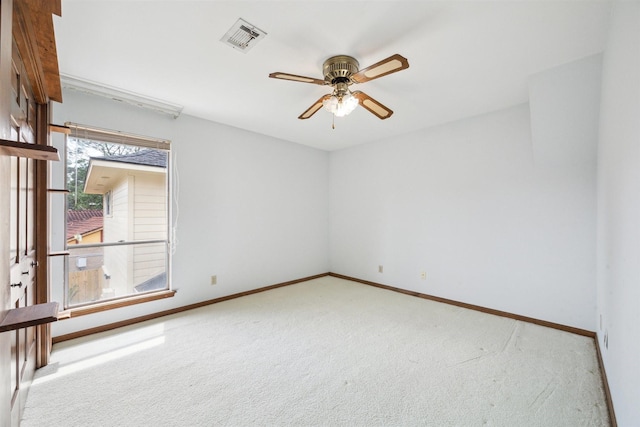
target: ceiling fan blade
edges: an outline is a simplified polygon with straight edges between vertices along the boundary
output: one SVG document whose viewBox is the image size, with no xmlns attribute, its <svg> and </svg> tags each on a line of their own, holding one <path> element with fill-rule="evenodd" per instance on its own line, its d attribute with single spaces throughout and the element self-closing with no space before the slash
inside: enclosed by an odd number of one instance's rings
<svg viewBox="0 0 640 427">
<path fill-rule="evenodd" d="M 361 83 L 375 79 L 404 69 L 409 68 L 408 60 L 399 54 L 395 54 L 364 69 L 363 69 L 351 76 L 352 80 L 357 83 Z"/>
<path fill-rule="evenodd" d="M 393 113 L 393 111 L 361 91 L 356 91 L 351 94 L 358 99 L 360 105 L 379 118 L 384 120 L 390 117 Z"/>
<path fill-rule="evenodd" d="M 314 115 L 317 111 L 323 107 L 323 101 L 331 97 L 331 96 L 332 95 L 329 94 L 325 95 L 319 99 L 310 107 L 297 118 L 302 119 L 307 119 Z"/>
<path fill-rule="evenodd" d="M 280 72 L 270 73 L 268 77 L 273 78 L 280 79 L 294 81 L 306 83 L 310 83 L 320 85 L 325 85 L 328 83 L 323 80 L 318 79 L 309 77 L 301 76 L 285 73 Z"/>
</svg>

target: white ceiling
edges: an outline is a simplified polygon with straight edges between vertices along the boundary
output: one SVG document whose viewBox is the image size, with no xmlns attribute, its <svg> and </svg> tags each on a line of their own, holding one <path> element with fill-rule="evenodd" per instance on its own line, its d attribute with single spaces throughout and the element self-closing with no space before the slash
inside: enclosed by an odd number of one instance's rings
<svg viewBox="0 0 640 427">
<path fill-rule="evenodd" d="M 526 102 L 528 98 L 527 80 L 533 74 L 604 50 L 610 6 L 608 1 L 366 1 L 198 1 L 176 0 L 165 1 L 63 0 L 63 18 L 55 18 L 59 65 L 62 73 L 184 106 L 183 113 L 324 150 L 333 150 L 397 135 Z M 306 121 L 296 118 L 316 100 L 330 91 L 328 87 L 267 78 L 269 73 L 278 71 L 322 79 L 322 62 L 331 55 L 344 54 L 356 57 L 363 68 L 396 53 L 408 58 L 410 69 L 355 86 L 395 111 L 393 117 L 382 121 L 361 107 L 345 118 L 336 118 L 336 130 L 331 130 L 332 114 L 322 110 Z M 250 52 L 242 53 L 219 41 L 239 17 L 268 33 Z"/>
</svg>

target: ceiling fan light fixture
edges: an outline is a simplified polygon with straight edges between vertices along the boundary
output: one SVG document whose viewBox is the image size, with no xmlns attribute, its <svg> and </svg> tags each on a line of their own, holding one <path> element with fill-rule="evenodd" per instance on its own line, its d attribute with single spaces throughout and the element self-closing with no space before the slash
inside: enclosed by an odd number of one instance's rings
<svg viewBox="0 0 640 427">
<path fill-rule="evenodd" d="M 355 110 L 359 103 L 358 99 L 352 95 L 349 91 L 340 96 L 335 94 L 330 97 L 323 100 L 323 105 L 325 109 L 333 114 L 338 117 L 343 117 L 349 114 Z"/>
<path fill-rule="evenodd" d="M 353 95 L 349 89 L 349 81 L 345 78 L 339 78 L 337 82 L 335 82 L 335 88 L 331 96 L 324 99 L 323 104 L 326 110 L 338 117 L 343 117 L 351 113 L 359 104 L 359 100 L 355 97 Z"/>
</svg>

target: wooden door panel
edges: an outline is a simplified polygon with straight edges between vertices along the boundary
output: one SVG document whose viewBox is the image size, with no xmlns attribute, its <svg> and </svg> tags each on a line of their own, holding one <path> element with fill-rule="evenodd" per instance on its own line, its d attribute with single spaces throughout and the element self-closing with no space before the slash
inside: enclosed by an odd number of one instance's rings
<svg viewBox="0 0 640 427">
<path fill-rule="evenodd" d="M 10 384 L 11 406 L 13 409 L 13 405 L 17 397 L 18 389 L 18 370 L 19 336 L 19 329 L 11 333 L 12 337 L 11 342 L 11 356 L 10 372 L 11 380 Z"/>
<path fill-rule="evenodd" d="M 27 176 L 28 172 L 27 167 L 27 158 L 18 158 L 18 211 L 17 215 L 18 235 L 18 247 L 19 251 L 18 256 L 18 261 L 21 261 L 25 256 L 27 242 L 26 229 L 34 224 L 27 223 L 28 214 L 27 213 Z"/>
<path fill-rule="evenodd" d="M 26 246 L 25 256 L 32 258 L 31 262 L 35 260 L 35 210 L 36 206 L 35 199 L 35 161 L 32 159 L 27 159 L 26 205 L 27 216 L 25 226 Z"/>
<path fill-rule="evenodd" d="M 17 261 L 18 257 L 18 228 L 17 224 L 18 206 L 17 207 L 18 199 L 18 159 L 14 157 L 10 157 L 10 162 L 9 211 L 10 228 L 9 231 L 9 260 L 10 265 L 14 265 Z M 16 301 L 12 297 L 11 301 Z"/>
</svg>

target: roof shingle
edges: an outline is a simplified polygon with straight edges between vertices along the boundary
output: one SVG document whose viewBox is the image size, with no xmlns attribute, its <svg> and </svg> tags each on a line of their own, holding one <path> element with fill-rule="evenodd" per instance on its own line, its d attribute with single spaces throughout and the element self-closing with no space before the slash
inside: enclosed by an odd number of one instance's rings
<svg viewBox="0 0 640 427">
<path fill-rule="evenodd" d="M 67 240 L 74 238 L 77 235 L 85 235 L 88 233 L 99 230 L 103 228 L 103 210 L 82 210 L 80 211 L 68 210 L 67 217 Z"/>
<path fill-rule="evenodd" d="M 92 159 L 117 162 L 149 166 L 153 166 L 165 168 L 167 167 L 167 154 L 165 151 L 150 149 L 141 149 L 141 150 L 131 154 L 119 155 L 113 156 L 91 157 Z"/>
</svg>

